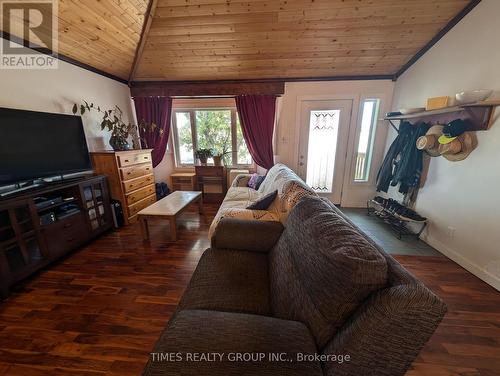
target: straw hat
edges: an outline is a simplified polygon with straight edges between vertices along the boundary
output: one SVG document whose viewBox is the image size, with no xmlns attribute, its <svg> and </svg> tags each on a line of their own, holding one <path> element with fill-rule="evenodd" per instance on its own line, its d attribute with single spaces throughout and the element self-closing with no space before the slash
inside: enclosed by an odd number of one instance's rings
<svg viewBox="0 0 500 376">
<path fill-rule="evenodd" d="M 477 138 L 475 132 L 465 132 L 450 142 L 446 144 L 439 144 L 439 151 L 441 155 L 450 161 L 460 161 L 465 159 L 477 146 Z"/>
<path fill-rule="evenodd" d="M 443 125 L 434 125 L 427 131 L 425 135 L 418 138 L 416 144 L 417 149 L 422 150 L 432 157 L 440 156 L 438 138 L 442 135 Z"/>
</svg>

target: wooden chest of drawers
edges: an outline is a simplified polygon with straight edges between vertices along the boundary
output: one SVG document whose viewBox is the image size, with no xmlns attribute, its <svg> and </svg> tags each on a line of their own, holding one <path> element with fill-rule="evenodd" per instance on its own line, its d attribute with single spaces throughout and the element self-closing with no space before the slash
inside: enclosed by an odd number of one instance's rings
<svg viewBox="0 0 500 376">
<path fill-rule="evenodd" d="M 137 212 L 150 205 L 156 201 L 155 185 L 152 162 L 151 149 L 143 149 L 145 150 L 113 151 L 95 152 L 91 153 L 94 169 L 98 173 L 107 175 L 110 187 L 111 197 L 121 202 L 126 224 L 135 222 Z"/>
</svg>

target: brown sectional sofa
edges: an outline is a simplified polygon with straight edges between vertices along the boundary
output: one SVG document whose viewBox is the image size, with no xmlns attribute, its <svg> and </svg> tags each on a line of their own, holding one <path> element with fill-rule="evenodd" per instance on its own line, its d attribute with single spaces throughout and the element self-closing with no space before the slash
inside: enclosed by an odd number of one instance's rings
<svg viewBox="0 0 500 376">
<path fill-rule="evenodd" d="M 212 247 L 204 252 L 175 314 L 162 334 L 144 371 L 144 375 L 306 375 L 351 376 L 370 375 L 403 375 L 436 328 L 446 312 L 444 303 L 359 230 L 333 205 L 325 200 L 312 196 L 303 198 L 291 211 L 285 228 L 278 222 L 262 222 L 227 218 L 221 220 L 212 239 Z M 175 359 L 160 358 L 160 354 L 175 354 Z"/>
</svg>

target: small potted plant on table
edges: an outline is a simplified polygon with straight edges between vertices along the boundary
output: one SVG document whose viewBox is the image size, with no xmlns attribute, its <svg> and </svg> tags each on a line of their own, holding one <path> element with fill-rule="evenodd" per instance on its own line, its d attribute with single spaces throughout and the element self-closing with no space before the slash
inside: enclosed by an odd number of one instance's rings
<svg viewBox="0 0 500 376">
<path fill-rule="evenodd" d="M 207 163 L 208 158 L 213 157 L 213 153 L 214 154 L 212 149 L 198 149 L 195 151 L 195 155 L 199 160 L 201 165 L 206 165 Z"/>
</svg>

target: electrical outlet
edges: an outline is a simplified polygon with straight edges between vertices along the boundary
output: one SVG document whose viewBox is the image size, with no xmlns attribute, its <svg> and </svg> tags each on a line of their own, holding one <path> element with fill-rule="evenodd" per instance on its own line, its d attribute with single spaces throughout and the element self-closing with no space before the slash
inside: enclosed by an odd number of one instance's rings
<svg viewBox="0 0 500 376">
<path fill-rule="evenodd" d="M 448 237 L 453 238 L 455 234 L 455 228 L 454 228 L 450 226 L 447 229 L 447 233 Z"/>
</svg>

